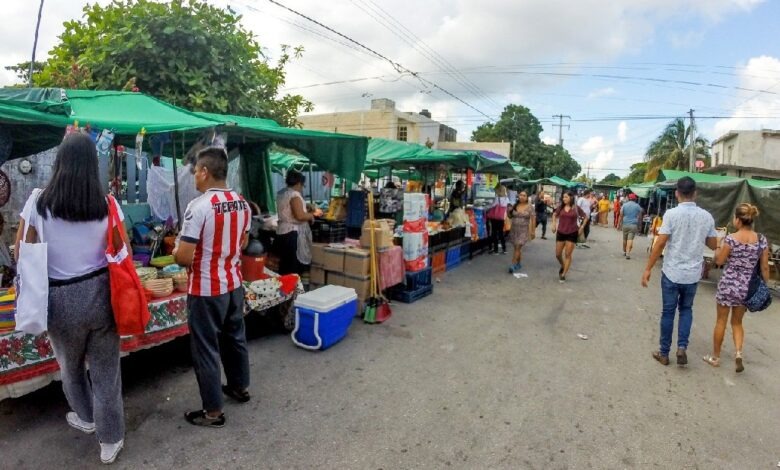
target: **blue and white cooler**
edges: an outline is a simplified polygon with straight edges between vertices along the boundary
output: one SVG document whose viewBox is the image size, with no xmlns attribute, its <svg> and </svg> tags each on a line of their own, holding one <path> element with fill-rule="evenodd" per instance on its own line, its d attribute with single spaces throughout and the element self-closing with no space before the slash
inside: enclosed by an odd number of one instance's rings
<svg viewBox="0 0 780 470">
<path fill-rule="evenodd" d="M 292 341 L 301 348 L 312 350 L 325 350 L 338 342 L 345 337 L 358 308 L 357 295 L 354 289 L 332 285 L 327 285 L 318 289 L 299 295 L 294 302 L 295 313 L 296 317 L 295 328 L 291 335 Z"/>
</svg>

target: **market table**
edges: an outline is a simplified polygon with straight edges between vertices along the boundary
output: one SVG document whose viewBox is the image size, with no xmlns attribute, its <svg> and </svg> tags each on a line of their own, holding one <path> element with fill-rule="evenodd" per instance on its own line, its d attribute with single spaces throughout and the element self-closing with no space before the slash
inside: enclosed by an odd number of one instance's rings
<svg viewBox="0 0 780 470">
<path fill-rule="evenodd" d="M 59 380 L 59 367 L 56 361 L 53 349 L 46 333 L 39 335 L 31 335 L 16 331 L 0 334 L 0 400 L 19 397 L 44 387 L 55 380 Z M 148 303 L 151 317 L 143 335 L 121 337 L 120 348 L 123 355 L 149 348 L 165 343 L 189 333 L 187 323 L 186 294 L 180 293 Z M 247 301 L 247 312 L 265 310 L 292 300 L 304 289 L 299 281 L 294 291 L 286 295 L 281 294 L 260 296 L 254 295 L 252 299 Z M 251 285 L 247 283 L 247 296 L 251 296 Z M 270 270 L 266 270 L 267 274 L 275 276 Z"/>
</svg>

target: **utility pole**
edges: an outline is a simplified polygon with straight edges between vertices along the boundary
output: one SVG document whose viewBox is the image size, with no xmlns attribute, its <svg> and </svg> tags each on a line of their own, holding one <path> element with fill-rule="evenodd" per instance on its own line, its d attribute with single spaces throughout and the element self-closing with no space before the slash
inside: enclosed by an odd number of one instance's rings
<svg viewBox="0 0 780 470">
<path fill-rule="evenodd" d="M 562 131 L 563 127 L 570 128 L 570 125 L 563 125 L 562 122 L 564 118 L 571 119 L 571 116 L 565 115 L 554 115 L 553 118 L 558 118 L 559 120 L 559 124 L 557 125 L 553 124 L 553 127 L 559 127 L 559 136 L 558 145 L 562 147 L 563 146 Z"/>
<path fill-rule="evenodd" d="M 42 10 L 44 5 L 44 0 L 41 0 L 39 8 L 35 33 L 34 39 L 34 43 L 33 48 L 29 71 L 29 87 L 32 88 L 33 86 L 33 77 L 35 62 L 37 45 L 42 14 Z"/>
<path fill-rule="evenodd" d="M 690 146 L 689 169 L 689 172 L 695 172 L 695 163 L 696 159 L 695 154 L 695 135 L 694 110 L 690 108 L 689 112 L 690 120 L 690 137 L 691 141 Z"/>
<path fill-rule="evenodd" d="M 593 186 L 592 185 L 590 181 L 590 169 L 591 165 L 592 164 L 588 163 L 587 168 L 586 178 L 588 182 L 589 186 Z"/>
</svg>

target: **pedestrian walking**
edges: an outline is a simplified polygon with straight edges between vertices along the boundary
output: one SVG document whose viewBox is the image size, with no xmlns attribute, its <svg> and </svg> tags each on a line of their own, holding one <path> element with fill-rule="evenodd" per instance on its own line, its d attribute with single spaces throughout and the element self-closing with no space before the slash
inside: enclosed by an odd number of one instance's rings
<svg viewBox="0 0 780 470">
<path fill-rule="evenodd" d="M 496 196 L 492 204 L 487 208 L 487 218 L 489 222 L 491 230 L 491 254 L 499 254 L 499 247 L 504 255 L 507 253 L 506 248 L 506 243 L 504 227 L 509 200 L 507 196 L 507 188 L 500 184 L 496 189 Z"/>
<path fill-rule="evenodd" d="M 314 215 L 306 210 L 306 204 L 302 195 L 306 182 L 306 176 L 291 169 L 286 175 L 285 179 L 286 187 L 277 192 L 276 199 L 278 211 L 278 217 L 277 236 L 274 242 L 276 251 L 280 259 L 279 274 L 301 274 L 308 269 L 311 262 L 311 251 L 313 240 L 310 224 L 314 219 Z"/>
<path fill-rule="evenodd" d="M 571 266 L 573 252 L 577 241 L 578 235 L 584 232 L 587 214 L 575 204 L 575 197 L 572 191 L 567 190 L 563 193 L 560 204 L 553 215 L 552 226 L 552 230 L 556 235 L 556 257 L 560 265 L 559 274 L 559 282 L 565 282 L 567 274 Z"/>
<path fill-rule="evenodd" d="M 197 156 L 194 176 L 197 189 L 204 194 L 188 204 L 181 235 L 174 253 L 177 264 L 188 267 L 189 277 L 187 305 L 193 363 L 202 402 L 202 409 L 185 413 L 185 418 L 190 424 L 211 427 L 223 427 L 227 421 L 223 412 L 223 393 L 239 402 L 249 402 L 249 365 L 243 317 L 244 305 L 244 292 L 240 267 L 240 253 L 247 243 L 251 216 L 249 205 L 242 197 L 226 185 L 228 159 L 225 149 L 211 147 L 203 150 Z M 225 371 L 227 385 L 221 386 L 220 358 Z"/>
<path fill-rule="evenodd" d="M 548 216 L 547 212 L 548 208 L 547 202 L 545 200 L 545 195 L 543 191 L 540 191 L 537 197 L 534 205 L 535 211 L 536 223 L 541 226 L 542 230 L 541 239 L 546 240 L 546 235 Z"/>
<path fill-rule="evenodd" d="M 666 211 L 641 281 L 643 288 L 648 286 L 653 267 L 665 249 L 661 280 L 662 302 L 662 313 L 660 323 L 660 349 L 652 353 L 653 358 L 663 365 L 668 365 L 676 313 L 679 309 L 677 365 L 687 365 L 687 350 L 693 318 L 692 308 L 698 284 L 701 277 L 703 265 L 703 253 L 705 245 L 713 250 L 717 248 L 717 240 L 713 217 L 706 211 L 696 206 L 696 183 L 691 177 L 683 177 L 678 180 L 676 187 L 676 195 L 679 205 L 672 209 Z"/>
<path fill-rule="evenodd" d="M 528 195 L 525 191 L 521 191 L 518 195 L 517 201 L 508 213 L 508 216 L 511 222 L 510 237 L 510 241 L 513 245 L 514 249 L 512 263 L 509 269 L 509 273 L 514 273 L 522 268 L 522 250 L 527 242 L 534 239 L 535 235 L 535 211 L 533 207 L 529 202 Z"/>
<path fill-rule="evenodd" d="M 582 241 L 577 246 L 581 248 L 590 248 L 587 242 L 590 233 L 591 221 L 590 215 L 592 211 L 592 192 L 590 189 L 586 189 L 583 193 L 582 197 L 577 198 L 577 205 L 586 215 L 584 218 L 584 225 Z"/>
<path fill-rule="evenodd" d="M 758 263 L 760 276 L 768 283 L 769 277 L 769 251 L 767 239 L 753 230 L 753 223 L 760 212 L 754 205 L 743 203 L 736 208 L 733 224 L 738 231 L 725 237 L 721 245 L 715 252 L 714 263 L 719 266 L 727 264 L 719 281 L 716 294 L 717 318 L 713 334 L 713 353 L 703 357 L 704 361 L 717 368 L 720 364 L 721 348 L 730 314 L 735 353 L 736 373 L 744 370 L 742 353 L 744 338 L 742 320 L 746 310 L 745 303 L 752 274 Z"/>
<path fill-rule="evenodd" d="M 66 415 L 66 421 L 71 427 L 88 434 L 96 433 L 100 444 L 100 460 L 107 464 L 114 462 L 124 445 L 125 428 L 120 363 L 120 342 L 113 313 L 106 254 L 108 235 L 109 204 L 114 204 L 121 222 L 124 218 L 121 209 L 113 198 L 107 198 L 99 178 L 98 159 L 94 142 L 84 134 L 71 134 L 60 144 L 49 183 L 43 191 L 35 190 L 26 203 L 21 215 L 15 253 L 19 256 L 19 245 L 29 224 L 25 242 L 32 243 L 39 240 L 47 242 L 47 268 L 49 280 L 48 334 L 60 371 L 63 390 L 71 410 Z M 121 223 L 112 227 L 115 249 L 127 246 L 125 226 Z"/>
<path fill-rule="evenodd" d="M 613 203 L 613 224 L 614 228 L 618 228 L 619 224 L 619 218 L 621 207 L 621 203 L 623 203 L 626 201 L 621 201 L 621 198 L 616 197 Z"/>
<path fill-rule="evenodd" d="M 598 202 L 598 211 L 599 225 L 604 226 L 604 227 L 608 226 L 608 215 L 610 208 L 610 203 L 608 199 L 605 195 L 602 195 Z"/>
<path fill-rule="evenodd" d="M 619 209 L 618 216 L 618 224 L 617 229 L 622 230 L 623 238 L 623 256 L 630 261 L 634 240 L 639 231 L 639 227 L 642 219 L 642 207 L 636 202 L 637 196 L 632 193 L 628 197 L 629 200 Z"/>
</svg>

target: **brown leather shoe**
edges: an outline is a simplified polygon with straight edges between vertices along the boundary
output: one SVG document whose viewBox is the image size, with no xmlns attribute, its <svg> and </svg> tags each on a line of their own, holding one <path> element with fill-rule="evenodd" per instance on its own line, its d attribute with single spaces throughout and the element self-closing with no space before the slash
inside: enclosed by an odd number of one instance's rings
<svg viewBox="0 0 780 470">
<path fill-rule="evenodd" d="M 677 365 L 680 366 L 687 365 L 688 363 L 687 355 L 686 353 L 686 349 L 678 349 L 676 353 Z"/>
<path fill-rule="evenodd" d="M 659 351 L 655 351 L 652 353 L 652 357 L 661 364 L 665 366 L 668 366 L 670 361 L 668 356 L 662 355 Z"/>
</svg>

